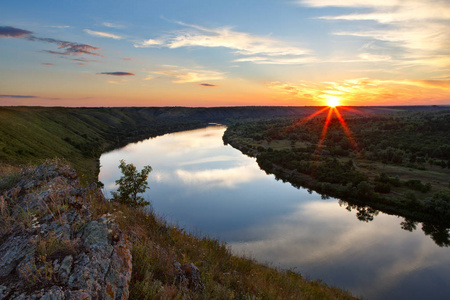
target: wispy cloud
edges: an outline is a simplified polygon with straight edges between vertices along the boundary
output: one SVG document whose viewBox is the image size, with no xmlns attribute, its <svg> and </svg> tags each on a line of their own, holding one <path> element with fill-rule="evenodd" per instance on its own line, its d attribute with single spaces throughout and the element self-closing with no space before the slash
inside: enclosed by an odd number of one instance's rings
<svg viewBox="0 0 450 300">
<path fill-rule="evenodd" d="M 172 65 L 164 65 L 161 70 L 151 71 L 153 72 L 149 72 L 153 74 L 161 75 L 172 78 L 172 82 L 177 83 L 181 83 L 202 82 L 207 81 L 225 79 L 225 74 L 221 72 L 216 71 L 208 70 L 201 68 L 190 69 Z M 146 80 L 154 79 L 150 78 Z"/>
<path fill-rule="evenodd" d="M 51 43 L 58 45 L 58 49 L 63 50 L 55 52 L 62 55 L 74 55 L 85 54 L 89 55 L 100 56 L 98 52 L 101 48 L 93 46 L 87 44 L 71 42 L 67 41 L 58 40 L 51 38 L 42 38 L 31 35 L 25 38 L 31 41 L 37 41 Z"/>
<path fill-rule="evenodd" d="M 214 87 L 218 86 L 213 84 L 207 83 L 203 83 L 199 84 L 200 86 L 209 87 Z"/>
<path fill-rule="evenodd" d="M 28 36 L 33 33 L 31 31 L 20 29 L 14 27 L 8 26 L 0 26 L 0 37 L 5 37 L 18 38 Z"/>
<path fill-rule="evenodd" d="M 310 55 L 311 51 L 307 49 L 289 45 L 284 42 L 268 36 L 258 36 L 243 32 L 236 31 L 229 27 L 211 28 L 179 22 L 175 23 L 185 27 L 183 30 L 176 31 L 164 36 L 152 38 L 136 43 L 134 47 L 165 47 L 173 49 L 178 48 L 187 47 L 227 48 L 233 50 L 237 55 L 272 57 L 264 60 L 254 60 L 249 59 L 244 61 L 263 63 L 283 63 L 281 59 L 274 57 L 293 56 L 292 60 L 299 59 L 300 56 Z"/>
<path fill-rule="evenodd" d="M 25 30 L 16 28 L 9 26 L 2 26 L 0 29 L 0 37 L 4 37 L 21 38 L 25 39 L 29 41 L 35 41 L 56 44 L 61 51 L 44 50 L 43 52 L 54 54 L 65 55 L 74 55 L 85 54 L 99 56 L 101 55 L 98 52 L 100 48 L 86 44 L 66 41 L 49 38 L 43 38 L 34 36 L 32 31 Z"/>
<path fill-rule="evenodd" d="M 250 62 L 258 64 L 273 64 L 286 65 L 303 64 L 317 62 L 317 59 L 313 57 L 309 56 L 299 57 L 279 57 L 265 56 L 267 57 L 261 56 L 249 56 L 251 57 L 246 57 L 233 60 L 233 62 Z"/>
<path fill-rule="evenodd" d="M 37 98 L 37 96 L 27 95 L 0 95 L 0 98 Z"/>
<path fill-rule="evenodd" d="M 120 29 L 126 27 L 120 24 L 118 24 L 107 22 L 103 22 L 102 25 L 106 27 Z"/>
<path fill-rule="evenodd" d="M 388 83 L 399 84 L 415 86 L 415 87 L 419 87 L 437 89 L 441 89 L 446 91 L 450 93 L 450 80 L 448 79 L 442 80 L 444 79 L 423 79 L 421 80 L 389 80 L 381 81 L 379 82 Z"/>
<path fill-rule="evenodd" d="M 51 66 L 55 66 L 55 64 L 51 63 L 42 63 L 42 65 Z"/>
<path fill-rule="evenodd" d="M 215 169 L 196 171 L 178 169 L 174 172 L 182 181 L 185 184 L 200 186 L 202 188 L 211 188 L 224 186 L 227 187 L 234 187 L 240 184 L 247 182 L 256 178 L 262 177 L 262 173 L 258 170 L 246 165 L 225 169 Z"/>
<path fill-rule="evenodd" d="M 90 63 L 93 62 L 97 62 L 97 60 L 93 60 L 82 58 L 70 58 L 70 60 L 74 61 L 80 64 Z"/>
<path fill-rule="evenodd" d="M 122 39 L 122 37 L 121 36 L 110 33 L 103 32 L 90 30 L 88 29 L 84 29 L 85 32 L 91 35 L 96 36 L 109 38 L 118 39 Z"/>
<path fill-rule="evenodd" d="M 419 59 L 422 64 L 434 65 L 433 58 L 437 55 L 450 55 L 450 9 L 450 2 L 437 0 L 413 0 L 407 1 L 395 0 L 389 1 L 367 0 L 343 0 L 339 1 L 329 0 L 301 0 L 297 3 L 308 6 L 320 8 L 325 7 L 337 7 L 350 8 L 353 13 L 330 16 L 321 16 L 319 19 L 343 21 L 372 21 L 376 25 L 365 24 L 365 28 L 358 31 L 354 30 L 335 31 L 334 35 L 343 35 L 359 37 L 384 42 L 387 52 L 395 47 L 403 50 L 400 59 L 412 64 Z M 367 25 L 371 26 L 371 29 L 367 29 Z"/>
<path fill-rule="evenodd" d="M 51 27 L 49 28 L 64 29 L 69 28 L 72 26 L 64 25 L 52 25 L 48 27 Z"/>
<path fill-rule="evenodd" d="M 128 72 L 124 72 L 118 71 L 120 72 L 106 72 L 96 73 L 99 74 L 103 75 L 120 76 L 135 76 L 135 74 L 133 73 Z"/>
</svg>

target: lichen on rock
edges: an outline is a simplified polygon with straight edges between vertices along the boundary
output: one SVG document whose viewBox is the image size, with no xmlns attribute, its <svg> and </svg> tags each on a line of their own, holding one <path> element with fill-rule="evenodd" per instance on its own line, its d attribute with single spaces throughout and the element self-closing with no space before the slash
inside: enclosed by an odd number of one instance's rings
<svg viewBox="0 0 450 300">
<path fill-rule="evenodd" d="M 80 186 L 75 172 L 66 165 L 54 164 L 44 164 L 34 169 L 24 170 L 20 179 L 14 187 L 6 191 L 0 191 L 3 203 L 0 219 L 0 299 L 127 299 L 132 267 L 131 262 L 131 243 L 118 227 L 110 215 L 94 219 L 90 199 L 97 201 L 107 201 L 95 184 L 84 188 Z"/>
</svg>

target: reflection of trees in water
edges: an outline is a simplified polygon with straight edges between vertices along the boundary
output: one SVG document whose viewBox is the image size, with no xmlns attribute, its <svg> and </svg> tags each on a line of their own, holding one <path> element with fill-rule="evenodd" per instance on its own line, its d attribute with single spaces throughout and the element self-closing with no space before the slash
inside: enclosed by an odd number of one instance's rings
<svg viewBox="0 0 450 300">
<path fill-rule="evenodd" d="M 405 218 L 400 224 L 402 229 L 412 232 L 412 231 L 416 230 L 416 227 L 419 222 L 414 221 L 407 218 Z"/>
<path fill-rule="evenodd" d="M 449 247 L 450 245 L 450 229 L 445 227 L 445 226 L 440 225 L 436 225 L 428 223 L 423 223 L 422 225 L 422 229 L 426 235 L 430 235 L 433 240 L 438 246 L 443 247 Z"/>
<path fill-rule="evenodd" d="M 422 229 L 424 233 L 428 236 L 440 247 L 450 247 L 450 228 L 446 227 L 447 226 L 432 224 L 433 223 L 422 222 Z M 358 220 L 366 222 L 373 221 L 374 217 L 378 215 L 379 211 L 372 208 L 368 206 L 361 206 L 349 203 L 342 200 L 338 200 L 339 206 L 344 207 L 348 211 L 356 210 L 356 216 Z M 417 229 L 417 226 L 420 222 L 414 220 L 409 218 L 405 218 L 400 224 L 401 228 L 407 231 L 412 232 Z"/>
<path fill-rule="evenodd" d="M 372 221 L 373 221 L 374 217 L 374 216 L 378 215 L 379 211 L 376 210 L 369 207 L 359 207 L 358 206 L 356 215 L 358 219 L 358 220 L 367 222 Z"/>
<path fill-rule="evenodd" d="M 367 222 L 372 221 L 376 215 L 378 215 L 379 211 L 367 206 L 360 206 L 353 204 L 351 204 L 345 201 L 341 200 L 339 200 L 339 204 L 341 207 L 344 206 L 346 207 L 344 208 L 350 212 L 353 210 L 356 210 L 356 216 L 358 220 Z"/>
</svg>

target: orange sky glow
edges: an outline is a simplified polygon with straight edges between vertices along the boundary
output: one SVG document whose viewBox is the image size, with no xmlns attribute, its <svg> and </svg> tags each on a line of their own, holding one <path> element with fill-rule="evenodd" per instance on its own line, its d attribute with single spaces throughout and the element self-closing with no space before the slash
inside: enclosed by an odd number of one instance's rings
<svg viewBox="0 0 450 300">
<path fill-rule="evenodd" d="M 106 1 L 77 1 L 69 4 L 45 5 L 35 6 L 31 0 L 0 2 L 0 105 L 89 106 L 296 106 L 450 105 L 450 5 L 449 1 L 431 0 L 396 1 L 350 0 L 337 1 L 325 0 L 266 1 L 262 3 L 251 0 L 245 2 L 234 0 L 211 3 L 205 0 L 158 2 L 136 0 L 133 5 L 118 2 L 113 5 Z M 23 7 L 33 6 L 33 10 L 26 12 Z"/>
</svg>

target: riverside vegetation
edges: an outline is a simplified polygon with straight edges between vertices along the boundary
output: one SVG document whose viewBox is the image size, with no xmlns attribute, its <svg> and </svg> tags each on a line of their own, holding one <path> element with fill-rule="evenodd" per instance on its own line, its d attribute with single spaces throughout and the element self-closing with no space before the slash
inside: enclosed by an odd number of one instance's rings
<svg viewBox="0 0 450 300">
<path fill-rule="evenodd" d="M 14 228 L 23 228 L 28 235 L 38 235 L 37 251 L 27 255 L 38 273 L 23 277 L 11 277 L 13 287 L 0 286 L 2 296 L 13 297 L 20 291 L 18 285 L 24 286 L 29 295 L 63 298 L 69 297 L 70 290 L 63 290 L 56 285 L 61 282 L 64 289 L 76 269 L 72 259 L 83 253 L 85 247 L 96 246 L 97 238 L 90 243 L 88 227 L 101 227 L 101 244 L 118 244 L 121 235 L 131 242 L 132 271 L 129 283 L 129 298 L 134 299 L 347 299 L 354 298 L 348 293 L 328 286 L 320 281 L 308 280 L 294 272 L 277 270 L 255 262 L 251 259 L 233 256 L 225 244 L 211 238 L 194 236 L 168 224 L 152 211 L 107 201 L 98 192 L 98 187 L 90 184 L 88 188 L 77 188 L 78 180 L 84 185 L 93 181 L 98 170 L 98 158 L 102 152 L 145 137 L 203 126 L 206 122 L 224 120 L 234 114 L 234 118 L 246 119 L 259 115 L 291 115 L 302 110 L 298 108 L 263 108 L 259 109 L 227 108 L 213 110 L 174 108 L 71 109 L 55 108 L 0 108 L 0 132 L 0 192 L 2 196 L 1 237 L 2 246 L 14 233 Z M 38 174 L 45 169 L 42 185 L 60 177 L 77 181 L 67 181 L 68 189 L 52 184 L 48 193 L 37 185 L 28 187 L 28 183 L 33 182 L 33 174 Z M 94 287 L 98 297 L 104 293 L 110 297 L 126 296 L 124 281 L 128 279 L 120 279 L 118 288 L 102 290 Z M 73 214 L 73 209 L 78 210 L 90 206 L 88 224 L 67 222 Z M 38 227 L 57 228 L 54 222 L 69 230 L 67 235 L 56 235 L 45 231 L 39 238 Z M 64 157 L 67 162 L 51 161 L 36 169 L 28 165 L 41 164 L 48 157 Z M 84 291 L 72 286 L 81 293 L 80 297 L 88 297 L 91 290 L 85 286 Z M 13 272 L 18 268 L 19 261 L 13 260 L 7 269 Z M 79 180 L 70 169 L 67 164 L 73 165 L 80 174 Z M 62 238 L 68 235 L 72 237 L 81 237 L 81 242 Z M 48 177 L 49 169 L 56 173 L 55 177 Z M 34 209 L 28 209 L 34 203 L 42 204 Z M 109 275 L 95 273 L 109 281 Z M 117 227 L 111 226 L 109 220 L 113 220 Z M 125 271 L 122 275 L 128 278 Z M 20 210 L 20 214 L 13 213 Z"/>
<path fill-rule="evenodd" d="M 349 210 L 355 210 L 358 219 L 367 222 L 373 220 L 379 210 L 392 214 L 403 216 L 402 228 L 409 231 L 415 230 L 418 224 L 422 221 L 422 230 L 440 246 L 450 246 L 450 109 L 446 107 L 404 108 L 377 109 L 372 108 L 348 109 L 339 109 L 351 133 L 349 138 L 337 116 L 330 118 L 326 135 L 323 130 L 326 119 L 326 113 L 310 119 L 304 117 L 263 119 L 231 123 L 224 135 L 223 140 L 246 154 L 257 158 L 258 165 L 268 173 L 273 173 L 279 179 L 289 182 L 296 187 L 302 186 L 321 193 L 324 198 L 331 196 L 340 198 L 339 204 Z"/>
</svg>

